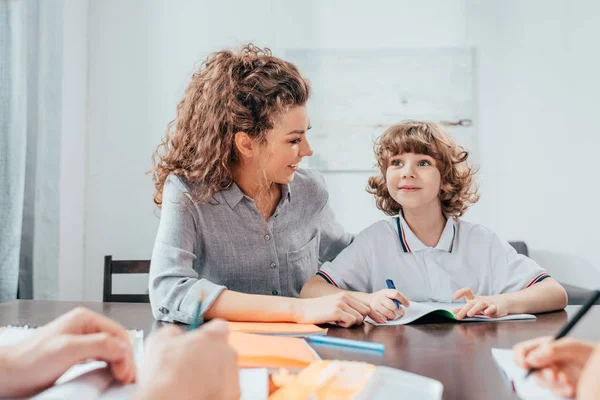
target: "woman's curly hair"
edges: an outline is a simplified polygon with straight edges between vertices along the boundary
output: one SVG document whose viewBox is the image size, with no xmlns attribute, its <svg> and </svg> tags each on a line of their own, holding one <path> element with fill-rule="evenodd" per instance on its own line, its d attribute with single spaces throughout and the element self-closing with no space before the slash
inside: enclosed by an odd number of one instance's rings
<svg viewBox="0 0 600 400">
<path fill-rule="evenodd" d="M 428 155 L 436 160 L 436 164 L 441 176 L 440 198 L 443 216 L 448 217 L 461 217 L 471 205 L 478 201 L 479 197 L 478 190 L 473 178 L 477 171 L 467 163 L 468 153 L 464 148 L 455 143 L 453 139 L 439 126 L 433 122 L 411 121 L 403 121 L 387 129 L 375 143 L 374 151 L 381 174 L 369 178 L 367 191 L 375 195 L 377 207 L 389 216 L 397 215 L 403 207 L 393 199 L 388 190 L 386 182 L 386 172 L 389 159 L 396 155 L 404 153 L 412 153 Z"/>
<path fill-rule="evenodd" d="M 262 144 L 266 143 L 266 132 L 273 128 L 276 118 L 291 107 L 305 105 L 310 95 L 310 87 L 295 65 L 273 56 L 268 48 L 263 49 L 249 44 L 237 52 L 226 50 L 213 53 L 202 63 L 198 71 L 193 74 L 191 81 L 177 107 L 176 118 L 169 123 L 166 136 L 153 155 L 154 166 L 151 171 L 155 186 L 154 203 L 161 207 L 163 199 L 163 188 L 169 174 L 181 176 L 188 182 L 201 183 L 201 193 L 191 193 L 197 201 L 206 202 L 216 193 L 229 187 L 233 184 L 232 168 L 239 160 L 234 143 L 235 133 L 242 131 Z"/>
</svg>

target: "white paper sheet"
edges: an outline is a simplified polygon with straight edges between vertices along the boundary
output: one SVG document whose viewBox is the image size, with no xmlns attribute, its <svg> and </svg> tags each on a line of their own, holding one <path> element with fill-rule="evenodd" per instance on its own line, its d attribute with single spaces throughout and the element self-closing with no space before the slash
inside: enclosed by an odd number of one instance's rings
<svg viewBox="0 0 600 400">
<path fill-rule="evenodd" d="M 511 382 L 514 386 L 515 390 L 520 397 L 525 400 L 557 400 L 564 399 L 554 394 L 551 390 L 542 387 L 538 385 L 537 380 L 534 376 L 530 376 L 525 380 L 525 376 L 528 372 L 515 363 L 511 349 L 504 349 L 492 348 L 492 354 L 494 359 L 504 374 L 507 379 L 507 384 Z"/>
</svg>

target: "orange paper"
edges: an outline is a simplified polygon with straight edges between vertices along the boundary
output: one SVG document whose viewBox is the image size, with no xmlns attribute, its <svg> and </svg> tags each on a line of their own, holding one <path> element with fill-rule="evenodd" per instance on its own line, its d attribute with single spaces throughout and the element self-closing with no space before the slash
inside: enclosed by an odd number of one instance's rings
<svg viewBox="0 0 600 400">
<path fill-rule="evenodd" d="M 240 368 L 250 368 L 254 367 L 273 368 L 303 368 L 307 366 L 312 362 L 318 360 L 317 356 L 303 339 L 291 337 L 273 336 L 262 335 L 238 332 L 231 332 L 229 338 L 230 345 L 235 349 L 238 354 L 238 364 Z"/>
<path fill-rule="evenodd" d="M 267 323 L 245 322 L 229 322 L 228 324 L 231 331 L 251 333 L 255 333 L 288 336 L 302 336 L 314 334 L 324 334 L 328 331 L 313 324 L 283 323 L 273 323 L 265 322 Z"/>
</svg>

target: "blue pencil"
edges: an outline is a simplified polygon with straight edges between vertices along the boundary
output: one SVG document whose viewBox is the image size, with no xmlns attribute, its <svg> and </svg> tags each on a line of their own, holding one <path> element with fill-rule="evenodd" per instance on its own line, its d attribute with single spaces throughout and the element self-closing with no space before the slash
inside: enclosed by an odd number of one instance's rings
<svg viewBox="0 0 600 400">
<path fill-rule="evenodd" d="M 201 325 L 203 324 L 204 320 L 202 315 L 201 314 L 202 302 L 204 299 L 204 292 L 201 292 L 199 296 L 197 305 L 192 322 L 188 327 L 188 331 L 190 331 L 196 329 Z"/>
<path fill-rule="evenodd" d="M 305 337 L 306 340 L 314 343 L 334 345 L 351 348 L 376 351 L 381 352 L 385 352 L 385 345 L 380 343 L 361 341 L 341 338 L 329 336 L 317 335 L 310 335 Z"/>
</svg>

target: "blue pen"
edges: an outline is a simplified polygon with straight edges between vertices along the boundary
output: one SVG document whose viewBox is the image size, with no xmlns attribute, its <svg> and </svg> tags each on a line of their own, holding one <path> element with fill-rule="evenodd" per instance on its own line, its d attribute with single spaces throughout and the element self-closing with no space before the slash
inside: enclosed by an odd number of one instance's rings
<svg viewBox="0 0 600 400">
<path fill-rule="evenodd" d="M 392 280 L 390 279 L 386 279 L 386 283 L 388 288 L 390 289 L 394 289 L 395 290 L 396 288 Z M 393 300 L 399 310 L 402 307 L 397 299 L 393 299 Z"/>
<path fill-rule="evenodd" d="M 316 343 L 334 345 L 352 348 L 382 352 L 386 351 L 385 350 L 385 345 L 380 343 L 369 342 L 356 340 L 347 339 L 329 336 L 319 335 L 310 335 L 305 337 L 305 340 Z"/>
</svg>

